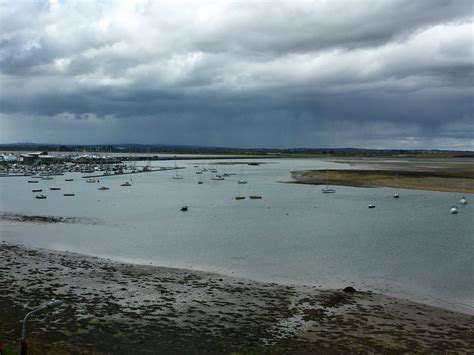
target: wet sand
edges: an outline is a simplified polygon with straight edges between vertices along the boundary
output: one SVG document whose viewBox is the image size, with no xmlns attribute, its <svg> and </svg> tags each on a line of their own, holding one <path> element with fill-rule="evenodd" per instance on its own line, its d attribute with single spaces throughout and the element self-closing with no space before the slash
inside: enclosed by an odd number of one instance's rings
<svg viewBox="0 0 474 355">
<path fill-rule="evenodd" d="M 0 248 L 0 342 L 15 350 L 20 331 L 20 320 L 30 310 L 52 298 L 61 299 L 66 303 L 52 312 L 44 312 L 33 317 L 28 323 L 30 354 L 93 354 L 110 353 L 133 354 L 166 353 L 306 353 L 313 352 L 346 353 L 353 352 L 472 352 L 474 348 L 474 316 L 454 312 L 368 292 L 347 293 L 340 290 L 320 290 L 312 287 L 290 286 L 257 282 L 196 271 L 127 264 L 72 253 L 26 248 L 21 246 L 2 244 Z"/>
</svg>

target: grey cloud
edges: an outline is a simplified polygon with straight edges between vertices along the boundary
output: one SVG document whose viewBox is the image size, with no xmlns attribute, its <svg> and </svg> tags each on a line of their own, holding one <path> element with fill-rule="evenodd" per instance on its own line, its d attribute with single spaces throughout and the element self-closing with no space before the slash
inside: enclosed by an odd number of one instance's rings
<svg viewBox="0 0 474 355">
<path fill-rule="evenodd" d="M 362 2 L 268 3 L 165 4 L 155 1 L 134 4 L 126 2 L 60 2 L 51 6 L 44 2 L 2 3 L 0 46 L 0 119 L 8 124 L 9 137 L 0 136 L 3 141 L 42 141 L 56 131 L 73 142 L 142 142 L 250 146 L 310 146 L 366 144 L 378 147 L 384 139 L 391 144 L 413 144 L 413 137 L 418 137 L 423 144 L 450 144 L 471 147 L 474 134 L 469 125 L 473 120 L 473 59 L 472 27 L 474 12 L 470 1 L 399 1 Z"/>
</svg>

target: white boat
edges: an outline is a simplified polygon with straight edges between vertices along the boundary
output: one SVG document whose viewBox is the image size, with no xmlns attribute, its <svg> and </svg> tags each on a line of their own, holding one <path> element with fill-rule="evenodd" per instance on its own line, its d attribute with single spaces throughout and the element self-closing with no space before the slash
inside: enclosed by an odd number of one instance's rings
<svg viewBox="0 0 474 355">
<path fill-rule="evenodd" d="M 105 191 L 105 190 L 109 190 L 109 188 L 105 186 L 101 186 L 103 187 L 98 188 L 98 190 Z"/>
<path fill-rule="evenodd" d="M 242 187 L 239 185 L 237 185 L 237 192 L 235 198 L 235 200 L 244 200 L 245 198 L 245 194 L 244 196 L 241 192 Z"/>
<path fill-rule="evenodd" d="M 243 165 L 241 165 L 241 169 L 240 178 L 237 183 L 240 184 L 247 184 L 247 181 L 243 179 Z"/>
<path fill-rule="evenodd" d="M 218 175 L 218 174 L 210 178 L 213 180 L 220 180 L 218 181 L 222 180 L 225 180 L 223 176 L 222 175 Z"/>
<path fill-rule="evenodd" d="M 452 206 L 450 210 L 450 214 L 457 214 L 458 212 L 458 208 L 456 206 Z"/>
<path fill-rule="evenodd" d="M 393 193 L 393 198 L 399 198 L 400 196 L 399 192 L 398 191 L 398 173 L 396 173 L 396 179 L 395 190 L 396 190 L 394 194 Z"/>
<path fill-rule="evenodd" d="M 175 176 L 174 174 L 173 179 L 183 179 L 183 176 L 178 174 L 178 168 L 176 164 L 176 160 L 175 162 Z"/>
<path fill-rule="evenodd" d="M 126 182 L 120 185 L 123 186 L 127 187 L 131 186 L 130 182 L 126 181 L 128 182 Z"/>
<path fill-rule="evenodd" d="M 465 177 L 463 180 L 463 195 L 459 202 L 461 203 L 459 204 L 465 205 L 467 204 L 467 200 L 465 196 Z"/>
<path fill-rule="evenodd" d="M 44 195 L 36 195 L 36 199 L 45 199 L 48 198 Z"/>
<path fill-rule="evenodd" d="M 92 178 L 90 178 L 86 180 L 86 183 L 96 183 L 96 180 Z"/>
<path fill-rule="evenodd" d="M 369 204 L 368 207 L 370 209 L 372 209 L 376 207 L 376 205 L 374 204 Z"/>
<path fill-rule="evenodd" d="M 326 172 L 326 188 L 323 188 L 322 191 L 324 193 L 335 193 L 336 191 L 337 190 L 328 187 L 328 169 Z"/>
</svg>

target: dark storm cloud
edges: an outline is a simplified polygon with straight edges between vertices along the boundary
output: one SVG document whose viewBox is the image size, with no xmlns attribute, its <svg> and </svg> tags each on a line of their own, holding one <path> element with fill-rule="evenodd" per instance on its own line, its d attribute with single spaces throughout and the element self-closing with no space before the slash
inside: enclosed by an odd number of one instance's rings
<svg viewBox="0 0 474 355">
<path fill-rule="evenodd" d="M 473 104 L 473 4 L 469 1 L 410 1 L 281 3 L 261 2 L 177 3 L 139 0 L 134 2 L 114 1 L 83 2 L 67 1 L 37 1 L 0 4 L 0 99 L 1 141 L 45 141 L 59 135 L 71 143 L 114 142 L 135 142 L 253 146 L 338 146 L 454 148 L 474 149 Z"/>
</svg>

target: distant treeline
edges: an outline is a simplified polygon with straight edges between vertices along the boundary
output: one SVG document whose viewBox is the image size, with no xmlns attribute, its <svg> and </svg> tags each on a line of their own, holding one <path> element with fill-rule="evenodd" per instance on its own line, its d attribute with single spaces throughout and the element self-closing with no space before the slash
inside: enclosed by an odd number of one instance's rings
<svg viewBox="0 0 474 355">
<path fill-rule="evenodd" d="M 108 145 L 69 145 L 25 143 L 16 143 L 14 144 L 0 144 L 0 151 L 45 151 L 52 152 L 56 151 L 67 152 L 130 153 L 139 153 L 202 154 L 224 154 L 257 155 L 294 156 L 358 156 L 362 157 L 385 156 L 450 157 L 474 157 L 474 151 L 425 150 L 378 149 L 346 148 L 297 148 L 287 149 L 265 148 L 240 148 L 218 147 L 175 145 L 120 144 Z"/>
</svg>

